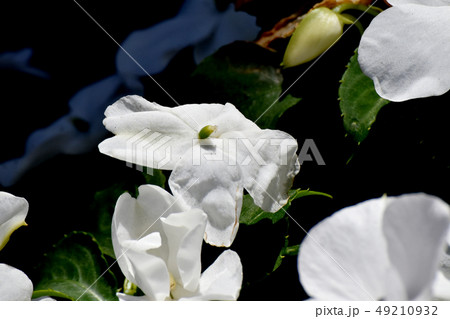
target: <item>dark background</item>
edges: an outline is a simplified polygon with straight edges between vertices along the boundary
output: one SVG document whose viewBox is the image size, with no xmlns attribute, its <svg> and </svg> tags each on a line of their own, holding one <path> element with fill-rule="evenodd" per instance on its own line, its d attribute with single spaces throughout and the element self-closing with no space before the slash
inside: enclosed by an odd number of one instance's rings
<svg viewBox="0 0 450 319">
<path fill-rule="evenodd" d="M 385 194 L 392 196 L 412 192 L 427 192 L 450 202 L 448 189 L 450 158 L 448 143 L 448 119 L 449 95 L 389 104 L 382 109 L 367 139 L 359 145 L 347 136 L 342 124 L 337 93 L 340 78 L 359 41 L 359 32 L 352 29 L 289 90 L 289 94 L 303 98 L 300 103 L 287 111 L 277 126 L 297 138 L 300 147 L 305 139 L 313 139 L 327 165 L 321 167 L 314 162 L 304 162 L 293 186 L 332 194 L 333 199 L 322 197 L 307 197 L 294 202 L 289 212 L 306 231 L 325 217 L 344 207 Z M 67 102 L 78 90 L 115 72 L 115 57 L 118 47 L 73 1 L 53 1 L 42 3 L 31 1 L 13 2 L 1 3 L 2 18 L 0 24 L 3 40 L 0 44 L 0 52 L 13 51 L 28 47 L 33 49 L 32 65 L 48 73 L 50 78 L 44 79 L 11 70 L 1 70 L 0 162 L 23 155 L 27 135 L 35 130 L 48 125 L 68 111 Z M 0 254 L 0 261 L 21 269 L 33 279 L 35 267 L 45 252 L 65 234 L 74 230 L 90 230 L 94 193 L 120 181 L 132 186 L 141 180 L 140 173 L 121 162 L 101 154 L 95 148 L 89 153 L 71 156 L 60 155 L 31 170 L 14 186 L 0 189 L 25 198 L 31 203 L 26 226 L 17 230 Z M 252 226 L 241 226 L 232 248 L 240 254 L 244 268 L 244 283 L 240 300 L 298 300 L 307 298 L 298 280 L 297 257 L 286 257 L 278 270 L 268 276 L 284 240 L 285 220 L 273 225 L 267 220 Z M 132 30 L 145 28 L 176 14 L 181 0 L 160 3 L 156 6 L 149 1 L 80 1 L 78 1 L 120 44 Z M 180 104 L 190 101 L 205 102 L 206 96 L 191 96 L 195 90 L 187 79 L 195 68 L 189 47 L 180 53 L 163 73 L 154 77 Z M 248 4 L 242 8 L 258 16 L 258 23 L 266 30 L 280 19 L 316 1 L 303 1 L 294 5 L 289 1 L 256 1 L 258 5 Z M 145 98 L 171 107 L 174 103 L 147 79 L 142 79 L 146 86 Z M 283 70 L 285 88 L 289 87 L 311 64 Z M 291 245 L 300 243 L 305 233 L 291 220 L 288 233 Z M 209 265 L 222 250 L 204 245 L 204 264 Z M 281 53 L 273 53 L 273 59 L 281 61 Z M 227 98 L 218 96 L 217 103 Z M 115 273 L 120 274 L 118 267 L 113 267 Z"/>
</svg>

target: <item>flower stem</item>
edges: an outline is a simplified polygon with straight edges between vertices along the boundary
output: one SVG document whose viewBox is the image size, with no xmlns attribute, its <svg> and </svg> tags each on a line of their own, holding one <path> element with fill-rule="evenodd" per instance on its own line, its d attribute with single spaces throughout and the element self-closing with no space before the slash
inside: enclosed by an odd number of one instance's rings
<svg viewBox="0 0 450 319">
<path fill-rule="evenodd" d="M 358 29 L 361 35 L 363 34 L 364 30 L 363 26 L 362 25 L 356 18 L 351 15 L 344 13 L 339 15 L 342 17 L 342 22 L 345 24 L 350 24 L 355 25 Z"/>
<path fill-rule="evenodd" d="M 346 3 L 339 5 L 332 9 L 332 11 L 339 14 L 347 10 L 357 10 L 361 11 L 366 12 L 374 16 L 378 16 L 377 15 L 384 10 L 374 6 L 370 7 L 365 5 L 357 4 Z"/>
</svg>

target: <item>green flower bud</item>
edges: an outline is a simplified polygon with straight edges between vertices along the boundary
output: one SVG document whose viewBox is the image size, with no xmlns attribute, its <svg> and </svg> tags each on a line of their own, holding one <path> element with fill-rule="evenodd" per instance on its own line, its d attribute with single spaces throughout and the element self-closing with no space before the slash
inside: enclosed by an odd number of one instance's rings
<svg viewBox="0 0 450 319">
<path fill-rule="evenodd" d="M 343 33 L 343 28 L 345 20 L 340 14 L 336 13 L 329 9 L 324 7 L 319 7 L 309 12 L 298 25 L 289 42 L 285 53 L 282 65 L 285 67 L 293 67 L 310 61 L 317 57 L 335 43 Z"/>
<path fill-rule="evenodd" d="M 198 134 L 199 139 L 205 139 L 209 137 L 212 133 L 216 131 L 217 127 L 218 126 L 211 125 L 207 125 L 200 130 Z"/>
<path fill-rule="evenodd" d="M 124 284 L 123 286 L 123 290 L 125 294 L 130 295 L 135 295 L 137 291 L 137 286 L 127 279 L 125 278 Z"/>
</svg>

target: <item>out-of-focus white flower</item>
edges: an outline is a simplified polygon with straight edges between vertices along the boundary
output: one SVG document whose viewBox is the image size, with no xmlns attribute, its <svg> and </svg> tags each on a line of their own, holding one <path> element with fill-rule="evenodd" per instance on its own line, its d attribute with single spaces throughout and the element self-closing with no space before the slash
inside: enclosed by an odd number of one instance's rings
<svg viewBox="0 0 450 319">
<path fill-rule="evenodd" d="M 0 192 L 0 250 L 5 246 L 8 241 L 10 236 L 15 230 L 21 226 L 26 225 L 25 218 L 28 212 L 28 202 L 23 198 L 4 192 Z M 0 301 L 12 301 L 16 300 L 20 301 L 31 300 L 31 296 L 33 291 L 33 285 L 29 278 L 21 271 L 6 264 L 0 263 Z"/>
<path fill-rule="evenodd" d="M 29 64 L 32 54 L 32 48 L 26 48 L 21 50 L 13 52 L 6 52 L 0 53 L 0 69 L 9 69 L 18 71 L 30 74 L 39 77 L 44 78 L 48 78 L 49 76 L 47 73 L 39 69 L 33 67 Z"/>
<path fill-rule="evenodd" d="M 434 282 L 439 271 L 439 261 L 444 247 L 449 226 L 450 208 L 445 202 L 433 196 L 422 194 L 411 194 L 397 197 L 384 197 L 367 201 L 341 210 L 322 221 L 312 229 L 300 246 L 298 261 L 300 280 L 305 290 L 312 298 L 322 300 L 425 300 L 433 298 Z"/>
<path fill-rule="evenodd" d="M 99 148 L 100 152 L 125 161 L 148 167 L 173 170 L 168 181 L 173 194 L 190 207 L 202 209 L 208 216 L 205 239 L 208 243 L 219 246 L 230 246 L 237 232 L 242 203 L 243 187 L 247 190 L 257 205 L 267 211 L 274 212 L 280 209 L 288 200 L 288 192 L 299 169 L 299 162 L 296 154 L 297 142 L 293 137 L 282 131 L 265 129 L 261 130 L 255 123 L 245 118 L 232 104 L 192 104 L 171 108 L 152 103 L 138 96 L 126 96 L 107 108 L 104 124 L 115 136 L 100 143 Z"/>
<path fill-rule="evenodd" d="M 138 286 L 145 293 L 145 297 L 137 297 L 118 294 L 121 300 L 237 300 L 242 282 L 242 267 L 239 257 L 235 252 L 228 250 L 222 253 L 211 266 L 201 273 L 201 249 L 207 216 L 198 209 L 188 210 L 171 195 L 161 188 L 153 185 L 144 185 L 139 187 L 139 196 L 135 200 L 127 192 L 118 199 L 113 217 L 112 228 L 112 237 L 114 250 L 119 265 L 126 278 Z"/>
<path fill-rule="evenodd" d="M 374 18 L 370 25 L 364 33 L 359 48 L 359 62 L 364 73 L 373 79 L 377 93 L 383 98 L 393 101 L 400 101 L 443 94 L 450 89 L 450 61 L 449 57 L 450 43 L 450 0 L 388 0 L 393 7 L 389 8 Z"/>
<path fill-rule="evenodd" d="M 70 112 L 47 127 L 37 130 L 30 135 L 26 143 L 25 152 L 24 156 L 10 160 L 0 164 L 0 184 L 4 186 L 10 186 L 17 182 L 29 169 L 59 154 L 78 154 L 86 152 L 92 149 L 107 133 L 100 120 L 104 112 L 105 106 L 112 102 L 121 96 L 121 79 L 117 76 L 112 76 L 105 79 L 85 88 L 77 93 L 69 102 Z"/>
<path fill-rule="evenodd" d="M 188 0 L 183 5 L 179 12 L 174 18 L 167 20 L 149 28 L 131 33 L 122 45 L 123 50 L 119 49 L 116 58 L 117 73 L 100 81 L 86 87 L 77 93 L 69 102 L 70 112 L 49 126 L 38 130 L 31 134 L 27 142 L 24 156 L 0 164 L 0 185 L 9 186 L 15 183 L 27 170 L 52 157 L 59 154 L 79 154 L 93 149 L 107 133 L 101 123 L 102 116 L 105 108 L 114 101 L 127 94 L 144 94 L 144 88 L 141 82 L 142 77 L 163 71 L 173 57 L 182 49 L 189 46 L 194 46 L 194 56 L 197 63 L 224 45 L 237 40 L 253 40 L 260 30 L 256 25 L 256 18 L 243 12 L 236 12 L 232 4 L 224 11 L 218 11 L 213 0 Z M 32 51 L 24 50 L 15 55 L 6 54 L 0 57 L 0 66 L 15 61 L 17 65 L 26 65 Z M 77 123 L 81 123 L 82 131 Z"/>
<path fill-rule="evenodd" d="M 137 95 L 143 88 L 139 79 L 147 74 L 155 74 L 161 72 L 181 49 L 192 46 L 194 51 L 194 58 L 197 63 L 213 53 L 222 46 L 237 40 L 251 40 L 255 39 L 260 29 L 256 24 L 256 18 L 245 13 L 236 11 L 231 3 L 225 11 L 218 10 L 214 1 L 206 0 L 186 0 L 176 16 L 146 29 L 133 32 L 122 45 L 126 52 L 119 50 L 116 59 L 118 72 L 124 79 L 128 87 L 135 90 Z M 129 53 L 140 65 L 136 64 L 128 55 Z"/>
</svg>

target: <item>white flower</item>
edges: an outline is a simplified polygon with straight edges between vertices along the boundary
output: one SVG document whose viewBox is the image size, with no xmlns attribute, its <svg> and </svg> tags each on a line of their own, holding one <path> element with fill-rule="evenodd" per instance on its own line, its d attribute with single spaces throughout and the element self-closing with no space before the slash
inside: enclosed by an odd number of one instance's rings
<svg viewBox="0 0 450 319">
<path fill-rule="evenodd" d="M 5 192 L 0 192 L 0 250 L 5 246 L 8 241 L 10 236 L 15 230 L 21 226 L 26 225 L 25 218 L 28 212 L 28 202 L 24 199 Z M 33 291 L 33 285 L 29 278 L 21 271 L 6 264 L 0 263 L 0 301 L 27 300 L 31 300 L 31 296 Z"/>
<path fill-rule="evenodd" d="M 4 192 L 0 192 L 0 251 L 4 247 L 9 240 L 11 234 L 17 229 L 22 226 L 26 225 L 25 220 L 28 210 L 29 206 L 27 201 L 23 198 L 14 196 L 14 195 Z"/>
<path fill-rule="evenodd" d="M 33 287 L 32 283 L 26 274 L 19 270 L 6 264 L 0 263 L 0 301 L 30 301 L 33 291 Z"/>
<path fill-rule="evenodd" d="M 293 67 L 311 61 L 320 55 L 336 43 L 343 34 L 344 18 L 339 14 L 334 12 L 328 8 L 324 7 L 319 7 L 308 12 L 298 25 L 289 42 L 284 55 L 283 62 L 283 67 Z"/>
<path fill-rule="evenodd" d="M 238 229 L 244 187 L 251 194 L 257 205 L 267 211 L 275 212 L 288 201 L 287 193 L 299 168 L 296 152 L 298 143 L 287 133 L 275 130 L 261 130 L 256 124 L 245 118 L 232 104 L 193 104 L 170 108 L 150 102 L 138 96 L 129 96 L 121 99 L 106 109 L 104 124 L 115 136 L 102 142 L 99 146 L 100 152 L 125 161 L 148 167 L 173 170 L 168 182 L 173 194 L 190 207 L 202 209 L 208 216 L 205 239 L 209 243 L 219 246 L 230 246 Z"/>
<path fill-rule="evenodd" d="M 373 79 L 377 93 L 383 98 L 393 101 L 400 101 L 443 94 L 450 89 L 450 61 L 449 57 L 450 43 L 450 0 L 388 0 L 393 7 L 386 10 L 373 19 L 370 25 L 363 35 L 359 49 L 359 62 L 364 73 Z"/>
<path fill-rule="evenodd" d="M 327 300 L 423 300 L 432 298 L 433 283 L 439 270 L 439 262 L 449 226 L 450 210 L 448 205 L 437 197 L 423 194 L 411 194 L 397 197 L 384 197 L 363 202 L 357 205 L 345 208 L 322 221 L 312 229 L 300 247 L 298 262 L 300 280 L 306 292 L 314 299 Z"/>
<path fill-rule="evenodd" d="M 137 299 L 154 300 L 236 300 L 242 284 L 242 266 L 238 255 L 230 250 L 223 252 L 212 265 L 201 274 L 201 263 L 200 258 L 206 219 L 206 215 L 202 211 L 195 209 L 187 211 L 176 199 L 160 187 L 149 185 L 139 186 L 139 195 L 137 199 L 132 198 L 127 192 L 118 199 L 113 217 L 112 228 L 112 237 L 114 250 L 120 267 L 126 278 L 138 286 L 146 295 Z M 133 300 L 137 298 L 119 294 L 120 300 Z"/>
</svg>

